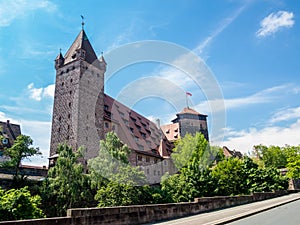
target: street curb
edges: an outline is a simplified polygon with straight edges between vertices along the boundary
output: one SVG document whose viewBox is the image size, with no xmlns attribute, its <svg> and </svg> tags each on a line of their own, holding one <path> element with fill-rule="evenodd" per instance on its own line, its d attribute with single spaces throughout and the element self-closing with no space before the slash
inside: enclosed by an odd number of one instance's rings
<svg viewBox="0 0 300 225">
<path fill-rule="evenodd" d="M 216 223 L 212 223 L 215 225 L 221 225 L 230 223 L 241 219 L 246 218 L 259 213 L 264 212 L 277 207 L 290 203 L 296 201 L 300 200 L 300 196 L 294 199 L 288 200 L 284 202 L 277 204 L 265 207 L 262 208 L 252 212 L 246 213 L 241 213 L 240 216 L 238 215 L 233 218 L 227 218 L 229 219 L 224 218 L 224 220 Z"/>
</svg>

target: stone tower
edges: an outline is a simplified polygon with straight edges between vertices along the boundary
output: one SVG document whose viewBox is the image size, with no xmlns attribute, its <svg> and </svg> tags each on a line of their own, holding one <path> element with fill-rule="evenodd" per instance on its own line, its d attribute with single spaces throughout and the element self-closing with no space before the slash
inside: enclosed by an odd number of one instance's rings
<svg viewBox="0 0 300 225">
<path fill-rule="evenodd" d="M 207 141 L 209 141 L 209 138 L 207 124 L 207 115 L 204 115 L 199 113 L 193 109 L 192 109 L 188 107 L 183 109 L 181 113 L 176 114 L 177 117 L 173 120 L 171 121 L 174 123 L 178 123 L 179 125 L 179 129 L 180 137 L 184 137 L 186 133 L 189 133 L 194 135 L 197 131 L 203 134 Z"/>
<path fill-rule="evenodd" d="M 104 137 L 103 125 L 104 101 L 104 74 L 106 70 L 106 63 L 102 55 L 100 59 L 98 59 L 89 41 L 84 29 L 82 29 L 67 52 L 64 57 L 61 53 L 55 58 L 56 77 L 51 136 L 50 151 L 50 158 L 55 157 L 58 144 L 65 143 L 71 146 L 75 150 L 81 146 L 85 146 L 85 160 L 95 157 L 98 153 L 99 147 L 99 140 Z M 97 101 L 99 105 L 96 106 Z"/>
</svg>

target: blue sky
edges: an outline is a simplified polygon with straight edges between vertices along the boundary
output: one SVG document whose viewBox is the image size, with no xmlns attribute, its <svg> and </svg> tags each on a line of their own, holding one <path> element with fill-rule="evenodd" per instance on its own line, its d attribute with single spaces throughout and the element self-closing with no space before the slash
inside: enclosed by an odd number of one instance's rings
<svg viewBox="0 0 300 225">
<path fill-rule="evenodd" d="M 49 151 L 51 120 L 55 77 L 54 60 L 60 49 L 65 53 L 81 29 L 81 15 L 85 15 L 85 30 L 97 54 L 104 52 L 104 57 L 121 46 L 139 41 L 152 40 L 169 42 L 190 50 L 202 59 L 220 85 L 224 98 L 226 117 L 225 135 L 223 145 L 247 153 L 255 144 L 276 145 L 300 145 L 300 62 L 300 2 L 292 0 L 265 1 L 261 0 L 220 0 L 208 1 L 200 0 L 104 1 L 14 0 L 0 0 L 0 120 L 5 121 L 9 118 L 12 122 L 21 124 L 22 132 L 32 137 L 36 146 L 40 147 L 44 156 L 32 160 L 31 164 L 46 165 Z M 119 71 L 105 83 L 106 94 L 117 97 L 124 88 L 139 79 L 155 75 L 174 82 L 183 89 L 194 94 L 189 100 L 191 105 L 200 112 L 208 114 L 208 124 L 213 119 L 212 110 L 208 106 L 209 99 L 205 99 L 205 93 L 186 79 L 184 75 L 168 66 L 153 62 L 147 62 L 129 66 Z M 174 116 L 177 110 L 169 103 L 160 98 L 148 96 L 135 104 L 133 109 L 150 118 L 160 118 L 163 123 L 168 123 Z M 111 68 L 115 62 L 108 57 L 107 66 Z M 130 57 L 131 52 L 129 51 L 119 57 Z M 139 95 L 137 89 L 135 95 Z"/>
</svg>

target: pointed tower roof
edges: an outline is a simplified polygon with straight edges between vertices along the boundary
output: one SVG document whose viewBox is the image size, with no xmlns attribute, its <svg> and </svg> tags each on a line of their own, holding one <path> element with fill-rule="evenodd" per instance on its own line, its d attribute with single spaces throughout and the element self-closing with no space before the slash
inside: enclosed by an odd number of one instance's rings
<svg viewBox="0 0 300 225">
<path fill-rule="evenodd" d="M 64 59 L 64 58 L 61 52 L 60 52 L 55 59 L 55 60 Z"/>
<path fill-rule="evenodd" d="M 84 29 L 82 29 L 69 49 L 65 55 L 65 64 L 66 64 L 75 60 L 76 58 L 76 54 L 79 49 L 81 49 L 85 51 L 85 61 L 91 64 L 96 60 L 97 60 L 97 56 L 92 46 L 91 45 L 85 32 Z"/>
</svg>

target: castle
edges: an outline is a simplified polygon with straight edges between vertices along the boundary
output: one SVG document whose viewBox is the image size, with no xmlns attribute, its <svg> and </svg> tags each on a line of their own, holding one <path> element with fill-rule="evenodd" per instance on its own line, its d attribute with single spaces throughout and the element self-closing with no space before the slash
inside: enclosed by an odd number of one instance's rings
<svg viewBox="0 0 300 225">
<path fill-rule="evenodd" d="M 99 141 L 105 138 L 105 134 L 110 131 L 114 131 L 123 143 L 128 145 L 131 151 L 129 158 L 129 162 L 134 166 L 138 166 L 144 171 L 149 183 L 153 184 L 160 182 L 161 176 L 165 173 L 174 171 L 174 167 L 170 159 L 174 141 L 188 133 L 202 132 L 208 141 L 207 116 L 203 115 L 188 107 L 179 112 L 171 124 L 161 126 L 153 122 L 104 93 L 104 77 L 107 64 L 103 56 L 98 59 L 96 54 L 85 32 L 84 27 L 63 57 L 61 51 L 55 60 L 56 77 L 52 125 L 49 163 L 50 167 L 58 156 L 56 151 L 57 147 L 60 143 L 66 143 L 71 146 L 75 150 L 81 146 L 84 146 L 85 154 L 84 164 L 87 160 L 97 156 L 99 149 Z"/>
</svg>

